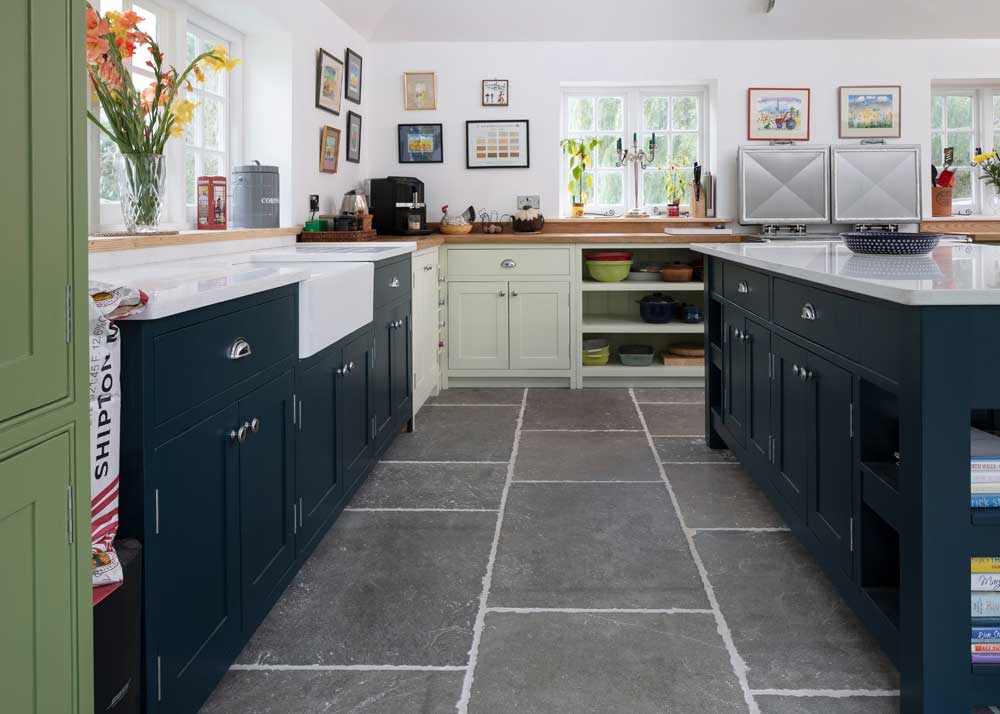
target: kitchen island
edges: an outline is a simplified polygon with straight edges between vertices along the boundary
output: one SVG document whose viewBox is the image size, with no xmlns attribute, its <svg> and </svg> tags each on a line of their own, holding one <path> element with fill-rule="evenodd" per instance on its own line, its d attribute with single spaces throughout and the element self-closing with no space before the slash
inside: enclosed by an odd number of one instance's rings
<svg viewBox="0 0 1000 714">
<path fill-rule="evenodd" d="M 706 255 L 706 437 L 710 447 L 731 449 L 900 670 L 902 714 L 938 714 L 1000 703 L 1000 664 L 970 664 L 970 557 L 1000 555 L 1000 510 L 970 508 L 970 427 L 996 429 L 1000 422 L 1000 376 L 995 365 L 1000 343 L 1000 247 L 944 242 L 928 257 L 855 256 L 839 242 L 782 244 L 696 245 L 691 248 Z M 814 626 L 823 627 L 823 613 L 816 613 Z"/>
</svg>

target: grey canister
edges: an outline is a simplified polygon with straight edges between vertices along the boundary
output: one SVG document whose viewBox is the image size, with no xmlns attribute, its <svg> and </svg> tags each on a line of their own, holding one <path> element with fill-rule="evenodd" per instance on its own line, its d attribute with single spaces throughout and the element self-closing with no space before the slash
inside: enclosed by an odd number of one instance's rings
<svg viewBox="0 0 1000 714">
<path fill-rule="evenodd" d="M 233 220 L 232 224 L 234 228 L 278 228 L 280 223 L 279 174 L 277 166 L 262 165 L 256 160 L 253 164 L 235 166 L 233 170 Z"/>
</svg>

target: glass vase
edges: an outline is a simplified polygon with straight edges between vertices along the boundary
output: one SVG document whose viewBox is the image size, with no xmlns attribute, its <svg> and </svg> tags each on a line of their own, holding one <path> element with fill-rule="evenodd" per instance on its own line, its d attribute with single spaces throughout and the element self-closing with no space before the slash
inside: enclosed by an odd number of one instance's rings
<svg viewBox="0 0 1000 714">
<path fill-rule="evenodd" d="M 164 156 L 157 154 L 133 154 L 121 153 L 116 160 L 116 173 L 120 199 L 126 230 L 131 233 L 142 233 L 158 231 L 164 196 L 166 172 L 166 162 Z"/>
<path fill-rule="evenodd" d="M 987 183 L 984 187 L 983 206 L 983 213 L 988 216 L 996 217 L 1000 216 L 1000 189 Z"/>
</svg>

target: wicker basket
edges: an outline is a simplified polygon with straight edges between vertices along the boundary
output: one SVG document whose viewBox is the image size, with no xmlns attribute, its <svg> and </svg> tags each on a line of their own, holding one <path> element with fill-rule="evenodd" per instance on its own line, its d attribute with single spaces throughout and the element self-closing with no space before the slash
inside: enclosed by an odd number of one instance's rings
<svg viewBox="0 0 1000 714">
<path fill-rule="evenodd" d="M 312 232 L 303 232 L 298 235 L 298 242 L 353 242 L 372 241 L 377 238 L 377 234 L 375 230 L 363 230 L 361 231 L 334 231 Z"/>
<path fill-rule="evenodd" d="M 441 224 L 439 227 L 439 232 L 448 235 L 465 235 L 471 233 L 473 226 L 472 224 L 457 225 Z"/>
</svg>

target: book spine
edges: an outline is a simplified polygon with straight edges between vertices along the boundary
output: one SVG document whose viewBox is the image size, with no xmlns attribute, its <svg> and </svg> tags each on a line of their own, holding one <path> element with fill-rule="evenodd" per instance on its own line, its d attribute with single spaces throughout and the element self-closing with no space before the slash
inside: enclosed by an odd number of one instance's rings
<svg viewBox="0 0 1000 714">
<path fill-rule="evenodd" d="M 1000 558 L 988 557 L 974 557 L 970 559 L 971 561 L 971 572 L 976 573 L 1000 573 Z"/>
<path fill-rule="evenodd" d="M 1000 627 L 971 627 L 971 638 L 973 642 L 995 642 L 1000 643 Z"/>
<path fill-rule="evenodd" d="M 1000 643 L 977 643 L 979 642 L 971 644 L 971 651 L 975 654 L 996 654 L 1000 655 Z"/>
<path fill-rule="evenodd" d="M 1000 592 L 1000 573 L 971 573 L 971 590 L 977 592 Z"/>
<path fill-rule="evenodd" d="M 971 494 L 970 507 L 975 508 L 1000 508 L 1000 494 Z"/>
<path fill-rule="evenodd" d="M 1000 653 L 974 653 L 971 655 L 972 663 L 985 664 L 1000 664 Z"/>
<path fill-rule="evenodd" d="M 994 480 L 986 482 L 972 481 L 970 488 L 972 495 L 982 495 L 993 496 L 1000 495 L 1000 481 L 996 480 L 997 477 L 993 477 Z"/>
<path fill-rule="evenodd" d="M 986 592 L 971 594 L 971 611 L 973 616 L 1000 616 L 1000 593 Z"/>
<path fill-rule="evenodd" d="M 991 469 L 989 470 L 974 470 L 971 472 L 970 479 L 972 484 L 985 484 L 990 483 L 1000 485 L 1000 469 Z"/>
</svg>

